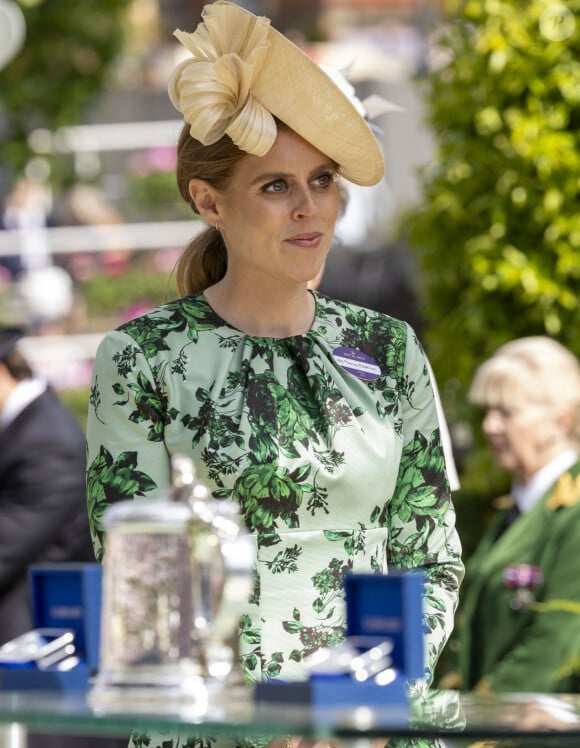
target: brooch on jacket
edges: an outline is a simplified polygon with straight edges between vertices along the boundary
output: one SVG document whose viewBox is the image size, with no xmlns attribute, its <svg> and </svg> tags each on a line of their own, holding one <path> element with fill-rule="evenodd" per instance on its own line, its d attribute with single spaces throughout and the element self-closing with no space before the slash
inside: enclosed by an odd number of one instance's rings
<svg viewBox="0 0 580 748">
<path fill-rule="evenodd" d="M 541 570 L 539 567 L 527 564 L 515 564 L 507 566 L 504 570 L 504 587 L 514 590 L 514 594 L 510 602 L 510 607 L 517 612 L 528 608 L 533 601 L 533 591 L 542 584 L 544 578 Z"/>
<path fill-rule="evenodd" d="M 554 492 L 547 502 L 547 508 L 555 510 L 561 507 L 566 507 L 574 505 L 580 501 L 580 474 L 574 479 L 568 471 L 560 477 L 556 484 Z"/>
</svg>

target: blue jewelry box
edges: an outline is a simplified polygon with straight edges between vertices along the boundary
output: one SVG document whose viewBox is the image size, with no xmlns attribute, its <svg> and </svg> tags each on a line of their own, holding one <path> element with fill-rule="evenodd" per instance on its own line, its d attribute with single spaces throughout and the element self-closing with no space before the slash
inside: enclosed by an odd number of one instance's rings
<svg viewBox="0 0 580 748">
<path fill-rule="evenodd" d="M 423 610 L 424 574 L 420 572 L 390 572 L 386 575 L 349 573 L 344 577 L 346 612 L 346 633 L 347 639 L 351 637 L 378 637 L 391 640 L 393 644 L 392 656 L 393 666 L 406 680 L 418 679 L 424 676 L 424 651 Z"/>
<path fill-rule="evenodd" d="M 58 564 L 35 564 L 30 567 L 28 575 L 34 625 L 35 629 L 21 638 L 26 646 L 22 647 L 23 655 L 19 662 L 15 654 L 14 661 L 0 663 L 0 689 L 5 690 L 88 690 L 89 679 L 98 668 L 99 660 L 102 569 L 99 564 L 85 564 L 62 563 Z M 36 647 L 45 657 L 26 656 L 27 651 L 33 652 Z M 66 646 L 72 645 L 70 658 L 66 656 Z M 32 648 L 27 648 L 28 642 L 32 642 Z M 51 666 L 51 649 L 54 662 Z M 39 660 L 45 663 L 39 668 Z"/>
<path fill-rule="evenodd" d="M 366 673 L 351 666 L 347 672 L 337 672 L 336 660 L 344 656 L 344 651 L 329 649 L 328 662 L 330 667 L 327 673 L 324 669 L 312 670 L 307 681 L 301 682 L 272 681 L 256 684 L 255 694 L 257 703 L 298 703 L 309 704 L 316 708 L 319 718 L 324 719 L 324 713 L 356 706 L 387 707 L 389 725 L 407 724 L 409 715 L 408 700 L 408 682 L 424 676 L 424 647 L 423 612 L 424 575 L 420 572 L 391 572 L 387 575 L 347 573 L 344 578 L 346 613 L 346 633 L 345 644 L 354 655 L 350 664 L 355 663 L 358 654 L 372 655 L 371 650 L 382 645 L 388 656 L 382 658 L 383 666 L 379 662 L 375 674 L 370 668 Z M 367 656 L 367 667 L 372 658 Z"/>
</svg>

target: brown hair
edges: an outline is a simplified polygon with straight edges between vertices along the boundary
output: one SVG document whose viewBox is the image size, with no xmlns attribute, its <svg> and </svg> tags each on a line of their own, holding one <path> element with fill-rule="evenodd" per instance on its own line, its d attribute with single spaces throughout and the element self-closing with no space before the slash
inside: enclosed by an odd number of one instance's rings
<svg viewBox="0 0 580 748">
<path fill-rule="evenodd" d="M 34 375 L 31 366 L 17 348 L 12 348 L 12 350 L 6 355 L 0 359 L 0 362 L 3 363 L 12 378 L 17 381 L 22 381 L 30 378 Z"/>
<path fill-rule="evenodd" d="M 185 202 L 198 214 L 198 210 L 189 193 L 189 182 L 195 178 L 203 179 L 218 189 L 223 189 L 235 165 L 248 154 L 238 148 L 226 134 L 214 144 L 205 146 L 190 136 L 189 125 L 185 124 L 181 131 L 177 147 L 177 182 L 180 193 Z M 201 291 L 217 282 L 224 276 L 227 266 L 227 251 L 220 232 L 214 227 L 209 227 L 192 239 L 176 263 L 175 270 L 178 292 L 182 295 L 187 295 Z"/>
</svg>

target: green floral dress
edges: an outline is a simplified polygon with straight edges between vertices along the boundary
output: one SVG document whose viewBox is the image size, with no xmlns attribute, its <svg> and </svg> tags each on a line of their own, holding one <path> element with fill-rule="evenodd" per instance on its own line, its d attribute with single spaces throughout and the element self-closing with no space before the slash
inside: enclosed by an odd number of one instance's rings
<svg viewBox="0 0 580 748">
<path fill-rule="evenodd" d="M 345 572 L 386 572 L 388 568 L 424 570 L 425 580 L 426 680 L 451 630 L 463 570 L 430 377 L 422 348 L 409 325 L 384 315 L 315 294 L 317 311 L 313 326 L 307 334 L 281 339 L 247 336 L 218 317 L 200 293 L 163 305 L 107 334 L 99 348 L 94 368 L 88 420 L 88 492 L 89 512 L 97 559 L 103 552 L 102 514 L 111 503 L 135 497 L 151 498 L 170 485 L 170 454 L 189 453 L 214 496 L 238 501 L 245 523 L 257 542 L 256 586 L 241 621 L 241 650 L 244 669 L 250 680 L 304 677 L 303 659 L 319 647 L 339 642 L 346 628 L 341 579 Z"/>
</svg>

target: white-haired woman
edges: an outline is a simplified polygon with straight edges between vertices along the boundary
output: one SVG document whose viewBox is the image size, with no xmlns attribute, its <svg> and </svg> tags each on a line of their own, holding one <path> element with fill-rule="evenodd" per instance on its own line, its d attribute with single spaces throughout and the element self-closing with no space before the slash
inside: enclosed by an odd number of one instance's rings
<svg viewBox="0 0 580 748">
<path fill-rule="evenodd" d="M 554 340 L 540 335 L 513 340 L 503 346 L 475 372 L 470 391 L 470 400 L 484 408 L 482 427 L 497 464 L 512 476 L 512 494 L 498 501 L 498 511 L 467 566 L 465 595 L 460 618 L 462 688 L 486 692 L 526 691 L 531 692 L 562 692 L 575 690 L 574 661 L 579 655 L 580 634 L 580 364 L 575 355 Z"/>
</svg>

